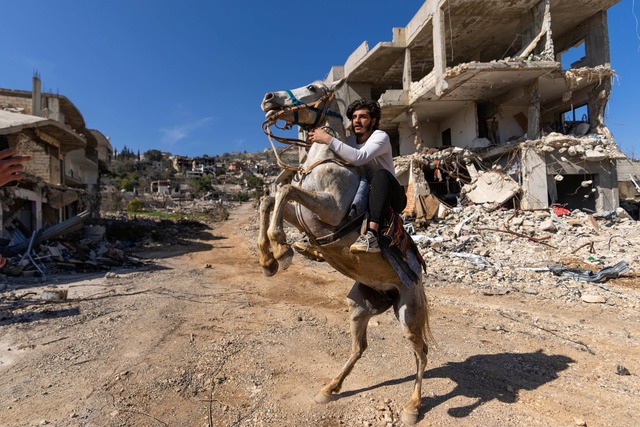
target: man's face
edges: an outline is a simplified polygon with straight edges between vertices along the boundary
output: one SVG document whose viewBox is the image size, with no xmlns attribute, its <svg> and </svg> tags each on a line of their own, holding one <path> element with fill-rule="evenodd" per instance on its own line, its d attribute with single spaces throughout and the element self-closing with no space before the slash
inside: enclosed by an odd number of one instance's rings
<svg viewBox="0 0 640 427">
<path fill-rule="evenodd" d="M 375 119 L 372 119 L 370 113 L 368 109 L 360 109 L 354 111 L 351 119 L 352 123 L 353 130 L 356 135 L 365 135 L 371 132 L 374 124 L 375 124 Z"/>
</svg>

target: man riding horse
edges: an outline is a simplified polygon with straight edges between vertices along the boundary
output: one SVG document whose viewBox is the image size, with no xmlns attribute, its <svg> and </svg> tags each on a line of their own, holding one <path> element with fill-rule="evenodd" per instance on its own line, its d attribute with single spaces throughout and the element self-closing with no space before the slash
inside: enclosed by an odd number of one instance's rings
<svg viewBox="0 0 640 427">
<path fill-rule="evenodd" d="M 308 139 L 313 142 L 328 145 L 331 150 L 342 159 L 355 166 L 359 166 L 366 175 L 370 185 L 367 229 L 350 248 L 351 253 L 366 252 L 380 252 L 378 241 L 378 232 L 382 221 L 390 206 L 398 214 L 406 207 L 407 201 L 404 190 L 396 178 L 390 140 L 387 133 L 378 129 L 381 114 L 378 102 L 361 99 L 350 104 L 347 110 L 347 117 L 351 121 L 352 129 L 355 135 L 349 137 L 343 142 L 330 135 L 322 128 L 311 129 L 308 134 Z"/>
</svg>

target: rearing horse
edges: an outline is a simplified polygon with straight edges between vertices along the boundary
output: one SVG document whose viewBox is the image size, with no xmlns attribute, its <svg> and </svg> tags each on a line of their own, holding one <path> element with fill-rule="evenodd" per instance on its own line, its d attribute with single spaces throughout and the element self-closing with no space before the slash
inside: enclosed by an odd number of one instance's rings
<svg viewBox="0 0 640 427">
<path fill-rule="evenodd" d="M 347 297 L 350 313 L 352 344 L 351 355 L 339 374 L 315 396 L 316 403 L 326 403 L 335 398 L 340 390 L 343 382 L 367 347 L 367 327 L 370 319 L 392 307 L 406 337 L 411 344 L 415 359 L 417 370 L 411 398 L 403 407 L 401 418 L 404 423 L 416 424 L 421 404 L 421 386 L 427 360 L 429 330 L 427 301 L 420 273 L 417 282 L 410 287 L 403 283 L 396 272 L 380 253 L 350 253 L 349 248 L 359 235 L 359 227 L 349 227 L 353 220 L 349 215 L 361 178 L 358 169 L 342 161 L 325 144 L 307 144 L 304 140 L 288 140 L 308 148 L 307 159 L 298 171 L 299 183 L 282 185 L 274 196 L 263 196 L 260 207 L 260 228 L 258 242 L 260 263 L 266 276 L 272 276 L 280 268 L 285 269 L 290 265 L 293 254 L 283 229 L 283 219 L 307 234 L 311 243 L 330 265 L 346 276 L 356 281 Z M 346 136 L 336 91 L 343 84 L 344 79 L 333 83 L 316 82 L 297 89 L 266 93 L 261 106 L 266 115 L 265 132 L 272 138 L 269 128 L 281 119 L 287 126 L 298 125 L 305 129 L 321 126 L 344 142 Z"/>
</svg>

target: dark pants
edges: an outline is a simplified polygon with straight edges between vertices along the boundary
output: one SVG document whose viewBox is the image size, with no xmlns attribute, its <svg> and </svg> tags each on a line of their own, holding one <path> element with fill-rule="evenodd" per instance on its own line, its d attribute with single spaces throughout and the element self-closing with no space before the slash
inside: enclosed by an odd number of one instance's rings
<svg viewBox="0 0 640 427">
<path fill-rule="evenodd" d="M 389 207 L 390 207 L 397 213 L 401 213 L 406 206 L 407 200 L 403 186 L 397 180 L 394 175 L 385 169 L 381 169 L 375 172 L 370 182 L 369 203 L 369 220 L 381 224 Z"/>
</svg>

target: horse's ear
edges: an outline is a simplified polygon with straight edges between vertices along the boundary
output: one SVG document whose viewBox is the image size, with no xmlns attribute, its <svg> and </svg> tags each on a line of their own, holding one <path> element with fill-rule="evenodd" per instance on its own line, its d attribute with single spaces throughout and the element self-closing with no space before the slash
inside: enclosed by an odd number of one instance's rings
<svg viewBox="0 0 640 427">
<path fill-rule="evenodd" d="M 331 91 L 335 91 L 337 90 L 345 83 L 346 79 L 347 78 L 342 78 L 329 84 L 328 85 L 328 89 Z"/>
</svg>

